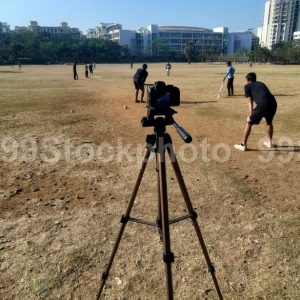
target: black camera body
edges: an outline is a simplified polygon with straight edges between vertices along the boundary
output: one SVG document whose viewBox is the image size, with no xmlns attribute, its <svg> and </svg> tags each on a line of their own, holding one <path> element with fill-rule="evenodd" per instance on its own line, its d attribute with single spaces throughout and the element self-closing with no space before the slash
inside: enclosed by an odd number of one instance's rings
<svg viewBox="0 0 300 300">
<path fill-rule="evenodd" d="M 152 85 L 148 87 L 148 93 L 147 108 L 148 106 L 147 117 L 142 118 L 142 126 L 147 127 L 154 126 L 155 122 L 155 116 L 164 116 L 165 118 L 166 125 L 170 125 L 174 123 L 173 115 L 177 112 L 170 107 L 173 106 L 180 106 L 180 89 L 172 85 L 167 85 L 162 81 L 157 81 Z"/>
<path fill-rule="evenodd" d="M 172 85 L 166 85 L 165 82 L 161 81 L 157 81 L 154 85 L 149 87 L 148 96 L 149 96 L 148 103 L 149 106 L 155 108 L 161 108 L 173 106 L 179 106 L 180 104 L 180 89 Z"/>
<path fill-rule="evenodd" d="M 156 134 L 148 135 L 147 138 L 147 144 L 155 145 L 157 136 L 164 136 L 165 130 L 167 125 L 174 125 L 178 133 L 181 137 L 186 143 L 191 143 L 192 139 L 191 135 L 183 128 L 178 125 L 174 120 L 173 115 L 177 113 L 171 106 L 180 106 L 180 89 L 172 85 L 167 85 L 162 81 L 158 81 L 153 84 L 148 85 L 147 102 L 147 117 L 142 117 L 141 123 L 143 127 L 154 127 Z"/>
</svg>

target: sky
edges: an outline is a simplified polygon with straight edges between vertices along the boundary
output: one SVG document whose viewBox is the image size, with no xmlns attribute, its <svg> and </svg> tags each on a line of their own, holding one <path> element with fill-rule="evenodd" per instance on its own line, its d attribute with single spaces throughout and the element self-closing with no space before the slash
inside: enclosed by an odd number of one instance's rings
<svg viewBox="0 0 300 300">
<path fill-rule="evenodd" d="M 174 25 L 202 27 L 212 29 L 218 27 L 228 27 L 230 32 L 246 30 L 252 28 L 255 30 L 262 25 L 265 0 L 192 0 L 131 0 L 0 0 L 0 22 L 6 22 L 13 30 L 15 26 L 28 26 L 30 21 L 38 21 L 39 25 L 44 26 L 60 26 L 61 22 L 66 21 L 70 27 L 78 27 L 85 35 L 88 28 L 95 28 L 100 22 L 107 23 L 117 23 L 121 24 L 123 29 L 135 30 L 141 27 L 146 27 L 151 24 L 164 25 Z"/>
</svg>

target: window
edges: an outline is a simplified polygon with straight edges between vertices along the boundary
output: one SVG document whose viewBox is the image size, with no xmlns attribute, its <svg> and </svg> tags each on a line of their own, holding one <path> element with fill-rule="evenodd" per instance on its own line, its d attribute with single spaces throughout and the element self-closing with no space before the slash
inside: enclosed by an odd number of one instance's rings
<svg viewBox="0 0 300 300">
<path fill-rule="evenodd" d="M 171 39 L 180 39 L 181 37 L 181 33 L 171 33 L 170 35 Z"/>
<path fill-rule="evenodd" d="M 192 33 L 182 33 L 182 38 L 185 39 L 192 39 Z"/>
<path fill-rule="evenodd" d="M 163 32 L 159 34 L 159 36 L 162 40 L 164 38 L 165 39 L 169 39 L 170 37 L 170 33 Z"/>
</svg>

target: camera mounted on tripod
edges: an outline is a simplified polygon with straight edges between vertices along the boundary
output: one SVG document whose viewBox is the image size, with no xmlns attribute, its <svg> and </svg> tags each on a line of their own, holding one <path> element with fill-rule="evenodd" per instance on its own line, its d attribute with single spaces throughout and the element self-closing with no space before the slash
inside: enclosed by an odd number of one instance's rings
<svg viewBox="0 0 300 300">
<path fill-rule="evenodd" d="M 174 123 L 173 116 L 177 112 L 170 107 L 173 106 L 180 106 L 180 89 L 172 85 L 166 85 L 166 83 L 162 81 L 157 81 L 152 85 L 148 85 L 147 96 L 147 117 L 142 118 L 142 127 L 150 127 L 155 125 L 155 116 L 164 116 L 166 121 L 166 125 L 170 125 Z"/>
<path fill-rule="evenodd" d="M 191 219 L 210 272 L 220 300 L 224 300 L 215 274 L 215 269 L 210 260 L 200 228 L 197 220 L 197 214 L 192 205 L 175 153 L 171 137 L 166 131 L 166 125 L 174 125 L 178 133 L 186 143 L 190 143 L 193 139 L 186 131 L 175 122 L 173 115 L 177 112 L 170 107 L 180 105 L 180 92 L 178 88 L 171 85 L 166 85 L 163 81 L 158 81 L 153 84 L 146 84 L 147 88 L 147 117 L 142 118 L 142 126 L 147 127 L 154 126 L 154 132 L 146 137 L 146 151 L 139 174 L 129 201 L 127 210 L 121 219 L 121 227 L 109 261 L 105 270 L 101 278 L 101 285 L 96 299 L 99 300 L 116 254 L 126 226 L 129 221 L 146 225 L 157 227 L 164 248 L 163 260 L 165 265 L 167 288 L 167 295 L 169 300 L 173 299 L 173 288 L 171 264 L 174 262 L 174 254 L 171 250 L 170 232 L 169 225 L 187 219 Z M 158 214 L 155 222 L 132 217 L 131 212 L 148 162 L 152 151 L 156 157 L 156 166 L 158 193 Z M 167 178 L 166 161 L 165 156 L 166 152 L 168 153 L 183 197 L 188 214 L 176 218 L 172 220 L 169 219 L 167 184 Z"/>
<path fill-rule="evenodd" d="M 156 81 L 154 85 L 153 86 L 149 86 L 149 105 L 150 107 L 159 108 L 164 108 L 172 106 L 179 106 L 180 104 L 180 89 L 172 85 L 166 85 L 166 83 L 162 81 Z"/>
<path fill-rule="evenodd" d="M 171 108 L 171 106 L 180 106 L 180 92 L 179 88 L 172 85 L 166 85 L 166 83 L 162 81 L 157 81 L 153 84 L 147 84 L 148 87 L 147 92 L 147 117 L 143 117 L 141 121 L 143 127 L 154 127 L 156 131 L 164 132 L 167 125 L 174 125 L 178 133 L 181 137 L 186 143 L 190 143 L 192 140 L 192 138 L 188 132 L 183 128 L 178 125 L 173 118 L 173 115 L 178 112 Z"/>
</svg>

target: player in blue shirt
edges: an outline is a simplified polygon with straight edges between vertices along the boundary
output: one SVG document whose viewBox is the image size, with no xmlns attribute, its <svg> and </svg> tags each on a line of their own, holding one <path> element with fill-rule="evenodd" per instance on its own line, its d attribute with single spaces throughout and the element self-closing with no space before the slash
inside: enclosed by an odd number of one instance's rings
<svg viewBox="0 0 300 300">
<path fill-rule="evenodd" d="M 233 85 L 235 69 L 232 66 L 232 65 L 231 61 L 228 61 L 227 64 L 227 71 L 225 76 L 223 80 L 224 82 L 227 76 L 228 81 L 227 84 L 228 96 L 233 96 L 234 94 L 234 90 Z"/>
</svg>

